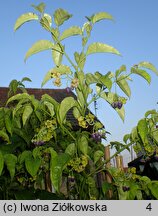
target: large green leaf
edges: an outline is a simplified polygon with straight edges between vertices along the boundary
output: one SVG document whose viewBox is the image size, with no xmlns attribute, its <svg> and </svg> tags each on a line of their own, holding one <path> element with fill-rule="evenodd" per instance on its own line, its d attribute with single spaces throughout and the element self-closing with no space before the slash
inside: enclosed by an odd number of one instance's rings
<svg viewBox="0 0 158 216">
<path fill-rule="evenodd" d="M 108 19 L 113 20 L 112 14 L 111 16 L 109 13 L 104 12 L 100 12 L 98 13 L 97 13 L 93 15 L 91 21 L 92 19 L 92 23 L 95 23 L 101 21 L 99 20 Z"/>
<path fill-rule="evenodd" d="M 44 104 L 47 108 L 48 109 L 51 116 L 52 117 L 53 117 L 55 113 L 54 110 L 54 105 L 48 101 L 44 101 Z"/>
<path fill-rule="evenodd" d="M 71 143 L 73 144 L 69 144 L 66 149 L 65 152 L 65 153 L 69 154 L 72 158 L 73 157 L 76 151 L 76 147 L 75 143 Z"/>
<path fill-rule="evenodd" d="M 40 21 L 40 23 L 44 29 L 50 32 L 51 32 L 51 28 L 52 20 L 50 15 L 48 14 L 44 14 Z"/>
<path fill-rule="evenodd" d="M 5 112 L 5 116 L 4 117 L 6 130 L 12 135 L 12 114 L 10 109 L 6 109 Z"/>
<path fill-rule="evenodd" d="M 17 157 L 15 155 L 11 154 L 8 154 L 4 155 L 4 160 L 6 165 L 11 177 L 12 180 L 15 174 L 15 168 L 17 161 Z"/>
<path fill-rule="evenodd" d="M 55 109 L 57 109 L 57 108 L 59 105 L 59 103 L 53 98 L 49 95 L 48 94 L 44 94 L 43 96 L 42 94 L 42 100 L 41 98 L 43 104 L 46 100 L 47 101 L 53 104 Z"/>
<path fill-rule="evenodd" d="M 14 26 L 14 31 L 16 31 L 19 27 L 20 29 L 20 25 L 21 27 L 24 23 L 34 20 L 38 20 L 38 16 L 36 14 L 32 13 L 26 13 L 22 15 L 16 20 L 16 22 Z"/>
<path fill-rule="evenodd" d="M 39 52 L 46 50 L 52 49 L 54 45 L 51 41 L 47 40 L 40 40 L 38 41 L 32 45 L 32 46 L 27 52 L 25 56 L 25 60 L 24 58 L 25 61 L 31 56 Z"/>
<path fill-rule="evenodd" d="M 71 158 L 69 154 L 63 153 L 63 154 L 54 156 L 54 158 L 51 154 L 50 170 L 50 176 L 52 184 L 54 188 L 58 193 L 60 189 L 61 179 L 62 181 L 62 173 L 66 165 Z"/>
<path fill-rule="evenodd" d="M 122 72 L 126 71 L 126 67 L 127 66 L 123 65 L 117 70 L 116 69 L 115 77 L 118 78 L 118 77 Z"/>
<path fill-rule="evenodd" d="M 2 139 L 8 143 L 10 143 L 10 140 L 8 135 L 4 127 L 1 131 L 0 129 L 0 136 Z"/>
<path fill-rule="evenodd" d="M 87 136 L 86 136 L 83 134 L 78 141 L 78 145 L 79 149 L 83 154 L 87 155 L 88 151 L 88 141 Z"/>
<path fill-rule="evenodd" d="M 119 51 L 117 50 L 113 47 L 103 43 L 96 42 L 91 44 L 90 44 L 87 49 L 87 53 L 86 53 L 87 55 L 95 53 L 111 53 L 115 54 L 120 55 Z"/>
<path fill-rule="evenodd" d="M 139 134 L 142 140 L 142 142 L 145 142 L 147 138 L 148 130 L 146 119 L 141 119 L 138 123 L 137 127 L 138 131 Z"/>
<path fill-rule="evenodd" d="M 129 97 L 131 96 L 131 91 L 127 81 L 126 80 L 126 76 L 125 75 L 121 75 L 121 77 L 120 75 L 116 82 L 123 92 Z"/>
<path fill-rule="evenodd" d="M 30 99 L 30 95 L 27 93 L 20 93 L 18 94 L 17 94 L 8 99 L 7 104 L 11 102 L 16 100 L 27 99 L 29 100 Z"/>
<path fill-rule="evenodd" d="M 78 35 L 82 35 L 82 31 L 80 27 L 76 26 L 73 26 L 67 29 L 61 34 L 60 39 L 60 40 L 64 40 L 64 39 L 69 37 L 72 36 Z"/>
<path fill-rule="evenodd" d="M 87 73 L 86 76 L 86 82 L 89 86 L 89 84 L 98 83 L 99 81 L 99 79 L 94 75 L 90 73 Z"/>
<path fill-rule="evenodd" d="M 132 67 L 131 69 L 131 73 L 137 74 L 138 75 L 142 77 L 150 84 L 151 80 L 151 76 L 144 70 L 143 70 L 136 68 Z"/>
<path fill-rule="evenodd" d="M 73 16 L 66 11 L 66 10 L 60 8 L 56 10 L 53 15 L 54 17 L 54 21 L 57 26 L 58 26 L 62 25 L 65 21 L 72 17 Z"/>
<path fill-rule="evenodd" d="M 32 158 L 34 157 L 30 154 L 29 153 L 28 157 L 25 158 L 25 165 L 28 172 L 33 178 L 37 173 L 41 164 L 41 160 L 38 158 Z"/>
<path fill-rule="evenodd" d="M 144 62 L 141 62 L 136 66 L 141 67 L 148 69 L 149 69 L 158 75 L 158 71 L 154 65 L 152 63 L 143 61 Z"/>
<path fill-rule="evenodd" d="M 98 160 L 104 156 L 104 152 L 100 150 L 98 150 L 94 152 L 94 163 L 96 163 L 98 161 L 100 161 Z"/>
<path fill-rule="evenodd" d="M 153 181 L 148 184 L 148 188 L 149 188 L 153 196 L 158 200 L 158 181 Z"/>
<path fill-rule="evenodd" d="M 0 150 L 0 177 L 3 170 L 4 164 L 4 158 L 2 152 Z"/>
<path fill-rule="evenodd" d="M 52 53 L 53 60 L 56 66 L 59 66 L 60 65 L 62 61 L 63 53 L 60 46 L 57 44 L 56 44 L 53 46 Z"/>
<path fill-rule="evenodd" d="M 52 69 L 50 69 L 46 74 L 44 77 L 44 78 L 42 82 L 41 87 L 42 87 L 52 78 L 51 73 L 52 75 Z"/>
<path fill-rule="evenodd" d="M 59 113 L 58 113 L 60 121 L 61 125 L 62 124 L 66 117 L 67 112 L 73 107 L 76 105 L 76 100 L 72 97 L 67 97 L 64 99 L 63 100 L 60 105 L 59 109 Z"/>
<path fill-rule="evenodd" d="M 32 152 L 27 150 L 24 151 L 20 154 L 18 158 L 18 162 L 21 164 L 25 162 L 26 158 L 31 157 L 32 156 Z"/>
<path fill-rule="evenodd" d="M 102 75 L 100 79 L 101 83 L 106 87 L 107 87 L 107 88 L 110 92 L 112 85 L 112 81 L 109 77 L 109 75 L 112 73 L 110 72 L 105 75 Z"/>
<path fill-rule="evenodd" d="M 28 120 L 31 115 L 33 111 L 32 106 L 29 104 L 25 106 L 24 111 L 22 117 L 23 125 L 25 125 L 27 120 Z"/>
<path fill-rule="evenodd" d="M 102 92 L 100 96 L 110 104 L 112 104 L 118 97 L 119 96 L 115 93 L 109 92 L 108 93 Z M 124 121 L 125 115 L 125 110 L 123 105 L 121 109 L 116 108 L 115 110 L 118 114 L 122 120 L 123 121 Z"/>
</svg>

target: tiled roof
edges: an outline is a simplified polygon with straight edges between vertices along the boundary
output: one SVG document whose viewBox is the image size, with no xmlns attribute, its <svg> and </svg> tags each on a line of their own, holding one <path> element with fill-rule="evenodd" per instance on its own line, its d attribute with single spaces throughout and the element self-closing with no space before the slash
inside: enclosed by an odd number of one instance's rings
<svg viewBox="0 0 158 216">
<path fill-rule="evenodd" d="M 65 90 L 67 89 L 46 89 L 30 88 L 26 88 L 28 94 L 33 95 L 34 95 L 36 99 L 40 100 L 43 94 L 47 94 L 51 96 L 53 98 L 58 102 L 60 103 L 64 98 L 70 96 L 76 98 L 75 94 L 71 91 L 69 93 Z M 8 94 L 9 88 L 7 87 L 0 87 L 0 107 L 5 106 L 6 102 L 8 98 Z M 79 129 L 78 123 L 76 119 L 75 119 L 73 115 L 72 110 L 70 110 L 67 114 L 67 120 L 69 120 L 72 124 L 74 129 Z M 95 119 L 98 121 L 100 121 L 97 118 Z"/>
</svg>

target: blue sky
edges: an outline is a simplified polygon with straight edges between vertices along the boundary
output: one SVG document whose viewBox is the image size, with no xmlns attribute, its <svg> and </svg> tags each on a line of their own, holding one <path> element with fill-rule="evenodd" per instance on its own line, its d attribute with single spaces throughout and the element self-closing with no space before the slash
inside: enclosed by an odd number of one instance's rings
<svg viewBox="0 0 158 216">
<path fill-rule="evenodd" d="M 89 16 L 94 13 L 104 11 L 113 15 L 115 21 L 102 21 L 96 25 L 92 33 L 91 42 L 102 42 L 113 46 L 119 50 L 123 57 L 107 54 L 89 55 L 86 66 L 86 71 L 94 72 L 98 70 L 103 73 L 110 71 L 115 71 L 124 63 L 129 70 L 131 66 L 142 61 L 148 61 L 152 63 L 158 68 L 158 15 L 157 11 L 158 5 L 158 0 L 134 0 L 130 1 L 124 0 L 80 0 L 76 1 L 72 0 L 46 0 L 47 12 L 52 14 L 54 10 L 60 7 L 67 10 L 74 15 L 63 27 L 64 29 L 72 25 L 77 25 L 81 26 L 86 21 L 85 16 Z M 1 73 L 0 86 L 7 86 L 12 79 L 20 80 L 26 76 L 32 78 L 32 83 L 26 83 L 26 87 L 35 87 L 40 88 L 44 75 L 53 65 L 50 52 L 48 51 L 32 56 L 25 64 L 24 59 L 25 54 L 35 41 L 42 39 L 50 39 L 50 36 L 35 22 L 28 23 L 14 33 L 13 29 L 16 19 L 22 14 L 28 12 L 32 12 L 31 4 L 38 4 L 42 1 L 36 0 L 6 0 L 1 2 L 0 25 L 0 61 Z M 134 81 L 130 83 L 132 94 L 131 99 L 125 104 L 126 115 L 124 124 L 115 111 L 108 105 L 102 101 L 98 101 L 98 117 L 105 125 L 106 129 L 113 134 L 108 137 L 108 141 L 115 140 L 121 141 L 123 136 L 130 131 L 137 123 L 139 119 L 143 117 L 145 112 L 150 109 L 157 109 L 158 93 L 158 76 L 149 71 L 152 78 L 151 86 L 147 84 L 146 81 L 136 76 L 132 76 Z M 67 41 L 66 48 L 71 54 L 75 49 L 80 50 L 80 40 L 75 36 L 71 42 Z M 44 88 L 55 88 L 50 81 Z"/>
</svg>

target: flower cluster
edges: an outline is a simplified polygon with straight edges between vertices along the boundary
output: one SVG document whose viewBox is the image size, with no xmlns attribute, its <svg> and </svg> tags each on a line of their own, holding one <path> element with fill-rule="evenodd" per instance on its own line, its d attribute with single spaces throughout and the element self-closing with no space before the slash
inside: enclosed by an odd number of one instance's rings
<svg viewBox="0 0 158 216">
<path fill-rule="evenodd" d="M 37 129 L 37 132 L 33 138 L 32 141 L 35 145 L 42 145 L 42 143 L 50 140 L 53 136 L 54 132 L 57 127 L 57 124 L 56 119 L 52 119 L 54 120 L 48 120 L 43 123 L 40 128 Z"/>
<path fill-rule="evenodd" d="M 61 82 L 60 74 L 61 75 L 58 71 L 53 70 L 51 73 L 51 78 L 54 78 L 55 80 L 53 82 L 54 85 L 60 87 L 62 83 Z"/>
<path fill-rule="evenodd" d="M 78 87 L 79 81 L 77 78 L 73 78 L 75 79 L 72 79 L 71 84 L 71 88 L 73 89 Z"/>
<path fill-rule="evenodd" d="M 105 138 L 105 131 L 99 131 L 101 132 L 98 131 L 96 132 L 95 132 L 91 135 L 92 139 L 96 142 L 101 142 L 101 139 L 104 138 Z"/>
<path fill-rule="evenodd" d="M 78 172 L 79 173 L 83 171 L 87 165 L 88 164 L 88 160 L 87 156 L 83 155 L 81 157 L 77 157 L 70 160 L 68 164 L 69 167 L 71 167 L 71 170 L 74 171 Z"/>
<path fill-rule="evenodd" d="M 89 124 L 90 125 L 93 125 L 94 123 L 94 118 L 95 118 L 93 114 L 90 113 L 85 116 L 87 117 L 80 116 L 78 119 L 79 126 L 83 128 L 87 128 Z"/>
</svg>

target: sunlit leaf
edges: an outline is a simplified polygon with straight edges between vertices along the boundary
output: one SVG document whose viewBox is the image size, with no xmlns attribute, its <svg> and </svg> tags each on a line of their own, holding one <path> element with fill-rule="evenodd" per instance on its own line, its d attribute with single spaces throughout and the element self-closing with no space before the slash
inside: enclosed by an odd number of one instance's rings
<svg viewBox="0 0 158 216">
<path fill-rule="evenodd" d="M 58 26 L 62 25 L 65 21 L 72 17 L 73 16 L 66 11 L 66 10 L 60 8 L 55 11 L 53 17 L 54 15 L 54 21 L 57 26 Z"/>
<path fill-rule="evenodd" d="M 56 66 L 59 66 L 61 64 L 63 55 L 63 51 L 62 51 L 60 46 L 58 44 L 54 44 L 52 51 L 52 54 L 53 60 Z"/>
<path fill-rule="evenodd" d="M 0 131 L 0 136 L 2 139 L 3 140 L 7 142 L 8 143 L 10 143 L 10 140 L 8 135 L 4 128 L 1 130 Z"/>
<path fill-rule="evenodd" d="M 16 20 L 16 22 L 14 26 L 14 31 L 16 31 L 19 27 L 20 29 L 20 25 L 21 27 L 24 23 L 34 20 L 38 20 L 38 16 L 36 14 L 32 13 L 26 13 L 22 15 Z"/>
<path fill-rule="evenodd" d="M 150 70 L 154 72 L 158 75 L 158 71 L 154 65 L 152 63 L 143 61 L 144 62 L 141 62 L 136 66 L 141 67 L 142 67 Z"/>
<path fill-rule="evenodd" d="M 83 154 L 87 155 L 88 151 L 88 141 L 87 137 L 83 134 L 83 136 L 82 134 L 78 142 L 78 146 L 80 150 Z"/>
<path fill-rule="evenodd" d="M 117 70 L 116 69 L 115 77 L 117 78 L 122 72 L 126 71 L 126 67 L 127 66 L 123 65 Z"/>
<path fill-rule="evenodd" d="M 13 101 L 17 100 L 18 101 L 22 99 L 28 99 L 29 100 L 30 99 L 30 95 L 27 93 L 20 93 L 18 94 L 17 94 L 8 99 L 7 104 Z"/>
<path fill-rule="evenodd" d="M 148 130 L 146 119 L 141 119 L 138 123 L 137 127 L 138 131 L 139 134 L 142 140 L 142 142 L 145 142 L 147 138 Z"/>
<path fill-rule="evenodd" d="M 32 106 L 30 105 L 26 105 L 24 109 L 24 111 L 22 117 L 23 125 L 25 125 L 27 120 L 28 120 L 33 111 Z"/>
<path fill-rule="evenodd" d="M 117 50 L 113 47 L 103 43 L 95 42 L 97 43 L 93 43 L 88 46 L 87 53 L 85 54 L 89 55 L 95 53 L 111 53 L 115 54 L 120 55 L 119 51 Z"/>
<path fill-rule="evenodd" d="M 149 117 L 148 116 L 153 114 L 157 114 L 157 112 L 154 108 L 153 110 L 150 110 L 145 113 L 145 117 Z"/>
<path fill-rule="evenodd" d="M 25 78 L 22 78 L 21 82 L 28 81 L 28 82 L 32 82 L 33 81 L 29 78 L 27 77 L 23 77 Z"/>
<path fill-rule="evenodd" d="M 92 19 L 92 23 L 95 23 L 105 19 L 108 19 L 113 20 L 112 14 L 111 16 L 109 13 L 103 12 L 98 12 L 100 13 L 95 13 L 97 14 L 93 15 L 91 21 Z"/>
<path fill-rule="evenodd" d="M 48 71 L 44 77 L 44 78 L 42 82 L 41 87 L 42 87 L 51 79 L 52 79 L 51 73 L 52 75 L 52 69 Z"/>
<path fill-rule="evenodd" d="M 48 40 L 40 40 L 38 41 L 32 45 L 32 46 L 27 52 L 25 56 L 25 61 L 31 56 L 37 53 L 45 50 L 49 50 L 52 49 L 54 44 L 50 41 Z"/>
<path fill-rule="evenodd" d="M 31 5 L 33 8 L 41 13 L 43 13 L 45 9 L 45 5 L 42 1 L 41 3 L 37 5 L 37 6 L 33 4 Z"/>
<path fill-rule="evenodd" d="M 82 35 L 82 29 L 81 31 L 80 27 L 77 26 L 73 26 L 67 29 L 63 32 L 62 33 L 60 37 L 60 40 L 64 40 L 64 39 L 69 37 L 72 36 L 78 35 Z"/>
<path fill-rule="evenodd" d="M 53 117 L 55 113 L 54 110 L 54 105 L 51 103 L 47 101 L 44 101 L 44 104 L 48 109 L 51 116 L 52 117 Z"/>
<path fill-rule="evenodd" d="M 131 73 L 137 74 L 138 75 L 142 77 L 150 84 L 151 80 L 151 76 L 144 70 L 143 70 L 136 68 L 132 67 L 131 69 Z"/>
<path fill-rule="evenodd" d="M 50 32 L 51 32 L 51 25 L 52 23 L 51 16 L 47 14 L 43 14 L 45 15 L 40 19 L 40 23 L 44 29 Z"/>
<path fill-rule="evenodd" d="M 157 201 L 158 199 L 158 181 L 153 181 L 148 184 L 148 188 L 149 188 L 152 194 L 156 199 Z"/>
<path fill-rule="evenodd" d="M 126 82 L 126 78 L 125 77 L 127 76 L 121 75 L 117 80 L 116 82 L 123 92 L 129 97 L 131 96 L 131 91 L 127 81 Z"/>
<path fill-rule="evenodd" d="M 59 110 L 59 118 L 61 123 L 63 123 L 63 122 L 66 117 L 67 112 L 73 107 L 75 106 L 76 102 L 74 98 L 72 97 L 65 97 L 67 98 L 63 99 L 60 105 Z"/>
</svg>

